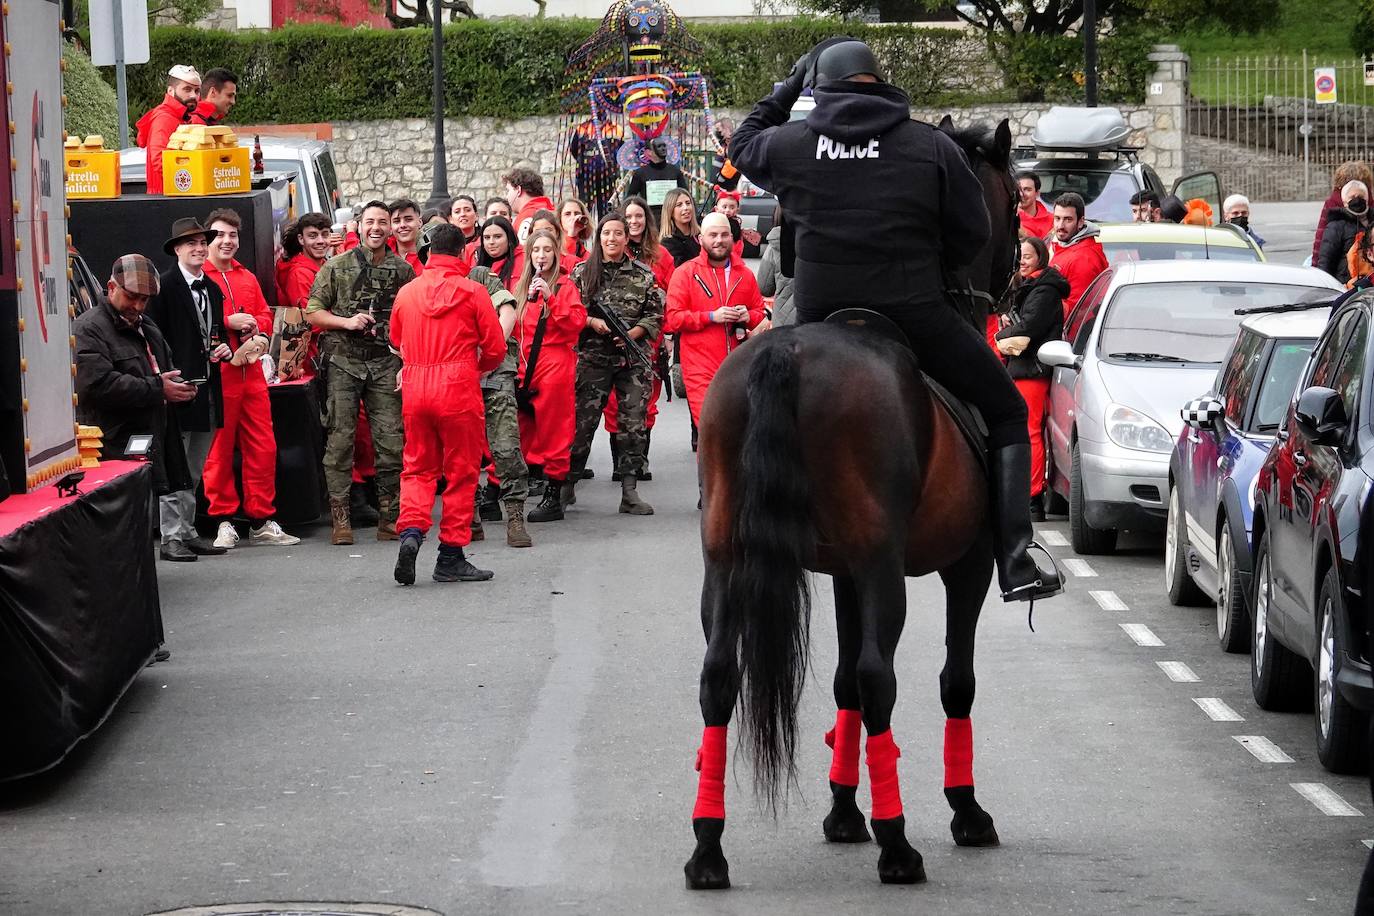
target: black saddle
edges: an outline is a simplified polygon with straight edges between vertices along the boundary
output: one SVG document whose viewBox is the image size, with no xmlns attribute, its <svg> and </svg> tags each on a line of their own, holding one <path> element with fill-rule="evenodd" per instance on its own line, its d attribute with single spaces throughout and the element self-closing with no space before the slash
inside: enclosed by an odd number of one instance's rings
<svg viewBox="0 0 1374 916">
<path fill-rule="evenodd" d="M 942 385 L 923 371 L 922 376 L 927 387 L 935 397 L 947 410 L 986 470 L 987 464 L 987 427 L 978 409 L 971 404 L 956 397 Z M 827 317 L 824 322 L 847 325 L 875 333 L 911 350 L 910 340 L 900 326 L 883 314 L 868 309 L 846 308 L 835 311 Z"/>
</svg>

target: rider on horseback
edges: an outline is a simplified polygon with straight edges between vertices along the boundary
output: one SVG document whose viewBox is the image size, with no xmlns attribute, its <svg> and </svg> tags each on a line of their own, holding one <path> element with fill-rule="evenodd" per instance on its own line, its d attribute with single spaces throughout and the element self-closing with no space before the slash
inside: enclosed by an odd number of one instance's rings
<svg viewBox="0 0 1374 916">
<path fill-rule="evenodd" d="M 776 194 L 795 239 L 794 299 L 800 324 L 819 321 L 844 308 L 872 309 L 892 319 L 905 333 L 924 373 L 980 410 L 987 425 L 998 576 L 1004 600 L 1033 600 L 1063 591 L 1059 572 L 1039 565 L 1027 552 L 1034 545 L 1028 502 L 1031 455 L 1025 402 L 989 345 L 946 299 L 942 267 L 957 268 L 971 260 L 989 240 L 990 224 L 980 185 L 958 146 L 942 131 L 910 118 L 910 100 L 902 90 L 883 81 L 876 59 L 864 42 L 842 38 L 825 40 L 801 59 L 772 95 L 760 101 L 734 134 L 729 158 L 752 182 Z M 788 122 L 791 107 L 806 86 L 812 86 L 816 105 L 803 121 Z"/>
</svg>

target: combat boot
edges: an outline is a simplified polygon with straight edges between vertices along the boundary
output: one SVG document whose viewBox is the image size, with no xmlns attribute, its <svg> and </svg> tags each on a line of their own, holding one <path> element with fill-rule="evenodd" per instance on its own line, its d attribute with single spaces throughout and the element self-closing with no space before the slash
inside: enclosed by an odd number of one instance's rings
<svg viewBox="0 0 1374 916">
<path fill-rule="evenodd" d="M 410 528 L 402 532 L 400 546 L 394 572 L 395 581 L 401 585 L 413 585 L 415 581 L 415 571 L 416 559 L 423 537 L 418 528 Z"/>
<path fill-rule="evenodd" d="M 354 541 L 350 518 L 349 500 L 345 498 L 330 497 L 330 507 L 332 527 L 331 545 L 352 545 Z"/>
<path fill-rule="evenodd" d="M 395 526 L 398 514 L 398 508 L 395 495 L 389 494 L 383 495 L 379 493 L 379 517 L 376 530 L 376 540 L 381 541 L 395 541 L 399 539 Z"/>
<path fill-rule="evenodd" d="M 640 498 L 637 492 L 637 477 L 632 474 L 625 474 L 622 480 L 622 498 L 619 508 L 619 513 L 637 515 L 654 515 L 653 507 Z"/>
<path fill-rule="evenodd" d="M 506 500 L 505 505 L 507 524 L 507 546 L 518 548 L 532 547 L 532 539 L 526 527 L 523 500 Z"/>
<path fill-rule="evenodd" d="M 470 537 L 471 541 L 475 542 L 484 540 L 485 536 L 483 524 L 480 514 L 480 504 L 481 488 L 480 486 L 475 490 L 474 499 L 474 505 L 471 523 L 470 524 Z"/>
<path fill-rule="evenodd" d="M 378 520 L 378 515 L 369 498 L 371 487 L 369 483 L 360 483 L 355 481 L 351 484 L 350 495 L 350 519 L 353 526 L 359 528 L 375 527 Z"/>
<path fill-rule="evenodd" d="M 619 469 L 619 462 L 621 450 L 618 434 L 612 434 L 610 437 L 610 447 L 612 459 L 612 481 L 617 482 L 622 481 L 623 476 Z"/>
<path fill-rule="evenodd" d="M 572 484 L 571 478 L 566 482 L 559 479 L 549 478 L 541 501 L 536 508 L 529 513 L 528 520 L 533 523 L 563 520 L 565 516 L 562 500 L 562 491 L 566 488 L 571 488 Z"/>
<path fill-rule="evenodd" d="M 476 568 L 465 556 L 461 546 L 451 546 L 440 544 L 438 559 L 432 577 L 435 582 L 484 581 L 493 578 L 493 572 Z"/>
<path fill-rule="evenodd" d="M 499 485 L 488 483 L 483 487 L 479 489 L 479 496 L 478 511 L 482 521 L 502 521 L 502 516 Z"/>
<path fill-rule="evenodd" d="M 541 465 L 529 464 L 528 469 L 528 498 L 538 499 L 542 497 L 546 489 L 548 482 Z"/>
<path fill-rule="evenodd" d="M 644 452 L 645 462 L 644 467 L 638 476 L 638 481 L 648 482 L 652 481 L 653 477 L 652 473 L 649 469 L 648 464 L 649 451 L 651 443 L 652 430 L 646 429 L 645 434 L 645 445 Z"/>
<path fill-rule="evenodd" d="M 1063 591 L 1062 579 L 1051 557 L 1048 568 L 1042 566 L 1028 553 L 1032 548 L 1049 554 L 1031 538 L 1033 534 L 1028 496 L 1030 475 L 1031 451 L 1029 444 L 1018 444 L 989 451 L 989 459 L 994 517 L 995 556 L 1000 589 L 1004 601 L 1027 601 L 1050 597 Z"/>
</svg>

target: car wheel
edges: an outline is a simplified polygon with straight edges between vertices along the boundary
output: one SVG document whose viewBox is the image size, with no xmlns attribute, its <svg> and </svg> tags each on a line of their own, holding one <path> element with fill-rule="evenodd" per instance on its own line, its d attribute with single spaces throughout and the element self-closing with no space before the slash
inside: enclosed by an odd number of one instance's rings
<svg viewBox="0 0 1374 916">
<path fill-rule="evenodd" d="M 1176 606 L 1202 606 L 1206 604 L 1206 597 L 1190 575 L 1187 562 L 1188 544 L 1185 519 L 1181 507 L 1178 487 L 1170 487 L 1166 524 L 1164 567 L 1166 588 L 1170 602 Z"/>
<path fill-rule="evenodd" d="M 1336 682 L 1337 664 L 1344 650 L 1336 623 L 1337 603 L 1340 599 L 1340 587 L 1337 570 L 1333 567 L 1324 577 L 1318 601 L 1319 639 L 1314 674 L 1315 724 L 1319 759 L 1328 770 L 1335 773 L 1356 773 L 1364 770 L 1369 719 L 1342 696 Z"/>
<path fill-rule="evenodd" d="M 1096 529 L 1087 522 L 1085 515 L 1085 499 L 1082 478 L 1080 452 L 1078 444 L 1074 442 L 1071 453 L 1070 482 L 1068 514 L 1070 526 L 1072 547 L 1075 552 L 1085 555 L 1109 554 L 1115 550 L 1117 539 L 1117 529 Z"/>
<path fill-rule="evenodd" d="M 1269 614 L 1272 609 L 1273 584 L 1268 531 L 1262 537 L 1256 560 L 1256 570 L 1250 616 L 1252 621 L 1251 670 L 1252 694 L 1257 705 L 1262 709 L 1273 711 L 1301 711 L 1310 700 L 1311 692 L 1303 660 L 1276 640 L 1268 629 Z"/>
<path fill-rule="evenodd" d="M 1240 653 L 1248 650 L 1250 643 L 1249 615 L 1240 572 L 1240 567 L 1227 521 L 1223 518 L 1218 542 L 1218 575 L 1217 628 L 1220 647 L 1227 653 Z"/>
</svg>

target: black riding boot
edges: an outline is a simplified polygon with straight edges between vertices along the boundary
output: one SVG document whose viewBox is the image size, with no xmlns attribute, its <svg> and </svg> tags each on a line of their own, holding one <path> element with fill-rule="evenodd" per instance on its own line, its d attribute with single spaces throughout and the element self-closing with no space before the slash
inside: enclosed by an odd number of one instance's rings
<svg viewBox="0 0 1374 916">
<path fill-rule="evenodd" d="M 1033 540 L 1028 498 L 1030 474 L 1031 450 L 1029 444 L 1018 444 L 990 451 L 989 458 L 994 514 L 995 554 L 999 583 L 1004 601 L 1022 601 L 1049 597 L 1063 591 L 1062 578 L 1051 562 L 1049 568 L 1041 567 L 1028 552 L 1032 547 L 1044 551 Z"/>
</svg>

